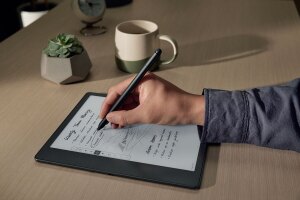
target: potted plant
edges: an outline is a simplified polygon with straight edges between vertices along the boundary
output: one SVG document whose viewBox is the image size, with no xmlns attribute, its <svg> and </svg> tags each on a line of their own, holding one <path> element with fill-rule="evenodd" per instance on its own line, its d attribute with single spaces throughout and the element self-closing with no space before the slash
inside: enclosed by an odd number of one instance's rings
<svg viewBox="0 0 300 200">
<path fill-rule="evenodd" d="M 17 8 L 19 14 L 22 27 L 25 27 L 32 23 L 42 16 L 44 15 L 50 10 L 56 6 L 56 5 L 57 4 L 48 2 L 48 0 L 44 0 L 39 2 L 38 0 L 30 0 L 30 2 L 25 3 L 19 6 L 18 9 Z"/>
<path fill-rule="evenodd" d="M 43 51 L 42 55 L 41 64 L 41 75 L 46 79 L 54 82 L 60 84 L 66 84 L 83 80 L 86 78 L 89 72 L 92 65 L 88 55 L 86 51 L 83 47 L 79 40 L 73 35 L 63 34 L 57 35 L 54 39 L 49 40 L 48 45 Z"/>
</svg>

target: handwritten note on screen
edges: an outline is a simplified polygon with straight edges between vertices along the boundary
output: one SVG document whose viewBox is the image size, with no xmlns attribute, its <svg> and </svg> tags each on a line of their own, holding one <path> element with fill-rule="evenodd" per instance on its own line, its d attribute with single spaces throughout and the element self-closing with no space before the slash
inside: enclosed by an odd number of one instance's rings
<svg viewBox="0 0 300 200">
<path fill-rule="evenodd" d="M 192 125 L 186 126 L 173 126 L 151 125 L 139 125 L 129 126 L 122 129 L 112 129 L 108 124 L 103 130 L 97 131 L 97 127 L 100 121 L 98 115 L 101 105 L 105 97 L 94 96 L 90 96 L 57 138 L 50 147 L 54 148 L 106 157 L 155 165 L 179 169 L 191 171 L 194 171 L 197 159 L 200 143 L 197 127 Z"/>
</svg>

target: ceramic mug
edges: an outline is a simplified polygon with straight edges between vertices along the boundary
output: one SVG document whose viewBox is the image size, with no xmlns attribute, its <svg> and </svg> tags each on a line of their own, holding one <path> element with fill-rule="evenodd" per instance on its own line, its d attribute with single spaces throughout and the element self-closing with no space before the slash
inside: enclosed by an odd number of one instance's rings
<svg viewBox="0 0 300 200">
<path fill-rule="evenodd" d="M 116 52 L 115 57 L 116 63 L 119 69 L 123 71 L 131 73 L 138 73 L 147 61 L 153 54 L 156 49 L 160 47 L 160 39 L 168 42 L 172 45 L 173 49 L 173 56 L 169 60 L 163 61 L 161 60 L 154 64 L 151 70 L 157 69 L 161 65 L 165 65 L 173 62 L 176 58 L 178 54 L 178 47 L 177 43 L 174 39 L 167 35 L 160 35 L 159 30 L 157 24 L 150 21 L 140 20 L 134 20 L 121 23 L 116 26 L 115 35 L 115 48 Z"/>
</svg>

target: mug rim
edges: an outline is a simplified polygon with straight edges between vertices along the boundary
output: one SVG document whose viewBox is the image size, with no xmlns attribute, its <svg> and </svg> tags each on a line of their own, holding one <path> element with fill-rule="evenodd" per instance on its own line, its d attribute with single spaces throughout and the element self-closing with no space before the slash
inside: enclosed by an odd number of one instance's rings
<svg viewBox="0 0 300 200">
<path fill-rule="evenodd" d="M 150 34 L 152 34 L 158 31 L 158 25 L 155 23 L 151 21 L 147 20 L 127 20 L 129 21 L 125 21 L 120 23 L 116 26 L 116 31 L 120 32 L 120 33 L 129 35 L 140 36 L 138 35 L 142 36 Z M 147 29 L 148 32 L 144 33 L 135 33 L 135 34 L 133 33 L 125 32 L 122 30 L 120 30 L 120 27 L 124 26 L 126 24 L 134 24 L 138 25 L 136 24 L 141 23 L 147 24 L 146 23 L 151 25 L 153 30 L 149 30 Z M 145 28 L 144 26 L 143 28 Z"/>
</svg>

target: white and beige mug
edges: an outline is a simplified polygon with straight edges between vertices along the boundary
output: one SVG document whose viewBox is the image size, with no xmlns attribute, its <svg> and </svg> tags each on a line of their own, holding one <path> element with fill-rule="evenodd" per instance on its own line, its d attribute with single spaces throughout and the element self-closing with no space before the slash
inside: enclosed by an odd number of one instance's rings
<svg viewBox="0 0 300 200">
<path fill-rule="evenodd" d="M 116 63 L 119 69 L 123 71 L 131 73 L 138 73 L 147 61 L 153 54 L 156 49 L 160 47 L 160 39 L 168 42 L 172 45 L 173 49 L 173 56 L 168 60 L 164 61 L 160 60 L 152 67 L 152 70 L 157 69 L 161 65 L 165 65 L 170 63 L 174 61 L 178 54 L 178 47 L 177 43 L 174 39 L 167 35 L 160 35 L 159 30 L 157 24 L 150 21 L 140 20 L 134 20 L 121 23 L 116 26 L 115 35 L 115 48 L 116 52 L 115 57 Z"/>
</svg>

